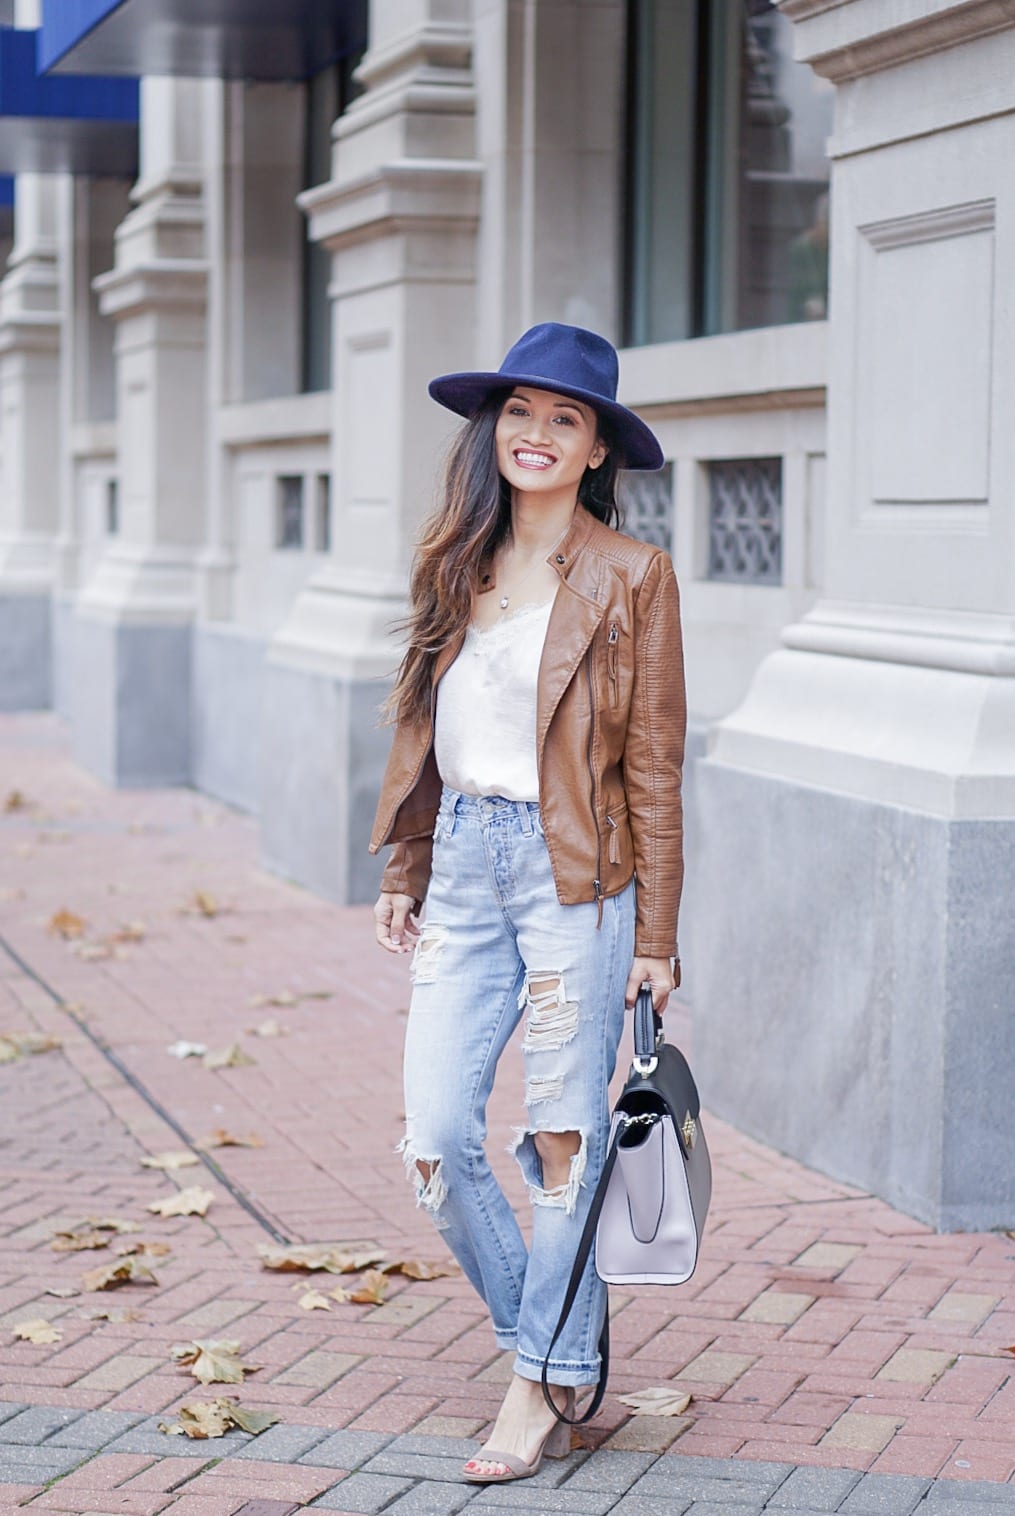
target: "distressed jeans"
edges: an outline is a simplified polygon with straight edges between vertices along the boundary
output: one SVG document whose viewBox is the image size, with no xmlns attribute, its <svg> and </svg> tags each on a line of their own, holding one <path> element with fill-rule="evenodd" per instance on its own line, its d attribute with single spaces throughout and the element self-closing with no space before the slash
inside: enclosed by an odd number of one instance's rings
<svg viewBox="0 0 1015 1516">
<path fill-rule="evenodd" d="M 608 1138 L 608 1088 L 625 1019 L 624 994 L 634 946 L 634 884 L 604 902 L 601 928 L 596 904 L 559 904 L 537 803 L 469 796 L 445 788 L 437 819 L 426 917 L 413 961 L 413 988 L 405 1048 L 406 1137 L 400 1146 L 420 1204 L 427 1210 L 490 1311 L 498 1347 L 516 1350 L 515 1371 L 538 1381 L 560 1309 L 587 1211 L 603 1164 Z M 486 1109 L 499 1056 L 524 1017 L 525 1122 L 512 1146 L 526 1181 L 533 1209 L 531 1251 L 485 1155 Z M 595 1383 L 599 1376 L 598 1342 L 607 1294 L 591 1263 L 550 1365 L 549 1380 L 562 1386 Z M 565 1185 L 546 1190 L 533 1134 L 540 1132 L 575 1132 L 581 1140 Z"/>
</svg>

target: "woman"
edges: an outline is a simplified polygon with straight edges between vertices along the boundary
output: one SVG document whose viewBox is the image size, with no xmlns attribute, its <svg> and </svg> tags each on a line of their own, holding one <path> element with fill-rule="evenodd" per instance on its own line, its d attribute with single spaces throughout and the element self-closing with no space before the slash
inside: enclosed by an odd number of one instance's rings
<svg viewBox="0 0 1015 1516">
<path fill-rule="evenodd" d="M 578 328 L 543 323 L 517 341 L 498 372 L 444 375 L 429 386 L 433 397 L 468 420 L 450 452 L 443 500 L 423 530 L 412 575 L 408 646 L 391 700 L 396 727 L 370 850 L 394 843 L 375 910 L 377 941 L 391 953 L 413 952 L 413 991 L 405 1050 L 406 1134 L 401 1148 L 418 1196 L 489 1308 L 498 1346 L 516 1351 L 514 1376 L 487 1445 L 464 1467 L 467 1480 L 491 1483 L 527 1476 L 570 1443 L 541 1396 L 541 1371 L 608 1140 L 608 1088 L 627 1007 L 646 981 L 661 1012 L 675 983 L 676 925 L 682 874 L 680 785 L 685 713 L 677 589 L 668 555 L 617 533 L 617 470 L 660 467 L 662 452 L 647 425 L 616 401 L 617 355 L 606 339 Z M 526 1119 L 513 1146 L 533 1201 L 531 1250 L 484 1156 L 485 1110 L 499 1056 L 523 1017 Z M 597 1383 L 605 1288 L 591 1267 L 548 1369 L 555 1404 L 573 1414 L 575 1386 Z"/>
</svg>

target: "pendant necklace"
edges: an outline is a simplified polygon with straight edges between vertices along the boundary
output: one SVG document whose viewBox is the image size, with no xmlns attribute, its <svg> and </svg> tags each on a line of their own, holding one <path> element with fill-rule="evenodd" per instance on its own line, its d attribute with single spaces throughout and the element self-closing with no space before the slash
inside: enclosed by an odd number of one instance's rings
<svg viewBox="0 0 1015 1516">
<path fill-rule="evenodd" d="M 516 594 L 518 590 L 535 571 L 539 564 L 535 563 L 509 593 L 505 593 L 499 600 L 500 609 L 506 610 L 509 605 L 511 595 Z M 538 561 L 545 562 L 545 557 L 549 555 L 562 540 L 571 524 L 569 519 L 567 525 L 547 551 L 546 555 Z"/>
</svg>

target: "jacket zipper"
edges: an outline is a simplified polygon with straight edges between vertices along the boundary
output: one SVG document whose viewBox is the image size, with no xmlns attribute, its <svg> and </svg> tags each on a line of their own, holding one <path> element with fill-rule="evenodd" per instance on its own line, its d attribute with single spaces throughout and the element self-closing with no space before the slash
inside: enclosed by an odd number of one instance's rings
<svg viewBox="0 0 1015 1516">
<path fill-rule="evenodd" d="M 608 852 L 609 862 L 614 865 L 620 863 L 619 852 L 618 829 L 616 822 L 612 816 L 606 815 L 606 824 L 610 829 Z"/>
<path fill-rule="evenodd" d="M 607 642 L 607 666 L 611 689 L 611 699 L 613 706 L 617 704 L 618 689 L 617 674 L 617 661 L 619 638 L 619 626 L 615 623 L 610 625 Z"/>
<path fill-rule="evenodd" d="M 590 648 L 586 655 L 585 666 L 589 700 L 590 720 L 587 747 L 587 765 L 590 782 L 590 794 L 592 815 L 596 836 L 596 872 L 593 882 L 594 898 L 598 907 L 597 930 L 601 928 L 603 916 L 603 896 L 601 880 L 602 844 L 597 814 L 595 773 L 593 757 L 595 730 L 595 709 L 592 670 L 592 653 Z"/>
</svg>

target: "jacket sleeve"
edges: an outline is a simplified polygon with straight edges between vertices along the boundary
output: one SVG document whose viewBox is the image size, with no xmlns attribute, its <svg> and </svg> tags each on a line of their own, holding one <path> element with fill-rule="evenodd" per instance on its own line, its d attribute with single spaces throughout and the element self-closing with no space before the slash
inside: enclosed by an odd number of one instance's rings
<svg viewBox="0 0 1015 1516">
<path fill-rule="evenodd" d="M 677 957 L 677 921 L 683 877 L 682 772 L 686 723 L 686 703 L 677 583 L 669 556 L 662 552 L 653 559 L 639 591 L 634 609 L 635 657 L 632 702 L 624 755 L 624 773 L 635 858 L 637 906 L 635 956 Z M 679 961 L 674 974 L 679 984 Z"/>
<path fill-rule="evenodd" d="M 430 879 L 433 844 L 433 835 L 415 837 L 395 843 L 392 848 L 384 870 L 380 887 L 382 892 L 406 894 L 414 898 L 414 912 L 418 912 L 422 906 Z"/>
</svg>

